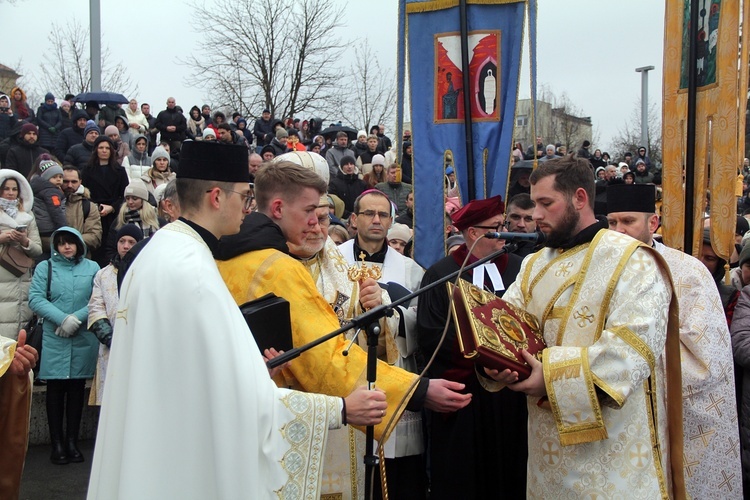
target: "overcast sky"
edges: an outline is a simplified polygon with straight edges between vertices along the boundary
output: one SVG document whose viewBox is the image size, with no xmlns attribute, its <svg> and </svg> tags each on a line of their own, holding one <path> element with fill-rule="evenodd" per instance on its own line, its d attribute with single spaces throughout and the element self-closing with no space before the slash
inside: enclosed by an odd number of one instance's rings
<svg viewBox="0 0 750 500">
<path fill-rule="evenodd" d="M 641 90 L 640 75 L 633 70 L 637 67 L 651 65 L 656 68 L 649 76 L 650 100 L 658 102 L 660 111 L 662 70 L 664 3 L 652 0 L 538 0 L 538 80 L 557 94 L 565 92 L 586 116 L 591 116 L 599 143 L 593 146 L 608 149 L 612 138 L 637 108 Z M 212 100 L 201 89 L 190 86 L 190 68 L 178 64 L 177 57 L 193 50 L 199 50 L 201 35 L 190 30 L 194 11 L 184 1 L 164 0 L 140 0 L 108 1 L 101 1 L 103 46 L 109 46 L 113 61 L 121 61 L 139 86 L 138 101 L 152 103 L 152 112 L 162 110 L 168 96 L 173 96 L 185 110 Z M 43 62 L 42 53 L 50 48 L 46 35 L 53 22 L 62 24 L 75 18 L 84 26 L 88 25 L 89 0 L 17 0 L 13 5 L 0 0 L 4 45 L 0 63 L 11 66 L 21 60 L 24 72 L 30 73 Z M 366 38 L 376 50 L 382 66 L 395 73 L 397 37 L 397 0 L 333 0 L 345 7 L 344 28 L 340 34 L 343 39 L 354 41 Z M 529 97 L 527 62 L 523 66 L 520 98 Z"/>
</svg>

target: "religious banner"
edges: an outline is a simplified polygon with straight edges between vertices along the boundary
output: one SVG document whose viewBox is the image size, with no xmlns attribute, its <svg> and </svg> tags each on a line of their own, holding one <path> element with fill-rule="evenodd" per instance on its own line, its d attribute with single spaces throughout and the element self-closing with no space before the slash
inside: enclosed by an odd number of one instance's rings
<svg viewBox="0 0 750 500">
<path fill-rule="evenodd" d="M 735 188 L 744 150 L 745 109 L 747 86 L 747 48 L 740 41 L 740 25 L 747 21 L 750 3 L 744 1 L 744 12 L 740 3 L 723 0 L 698 0 L 698 31 L 691 37 L 690 30 L 691 0 L 666 0 L 663 93 L 663 202 L 662 209 L 664 242 L 699 257 L 707 202 L 707 192 L 710 192 L 710 221 L 712 246 L 717 255 L 728 261 L 734 247 L 736 204 Z M 696 43 L 696 73 L 695 160 L 693 165 L 686 165 L 687 134 L 688 77 L 691 64 L 689 56 L 690 43 Z M 685 248 L 684 236 L 686 203 L 693 203 L 693 239 L 691 248 Z M 693 193 L 685 193 L 685 169 L 692 169 L 695 189 Z"/>
<path fill-rule="evenodd" d="M 527 1 L 491 0 L 466 0 L 466 41 L 462 40 L 459 0 L 404 0 L 401 7 L 404 29 L 400 42 L 406 46 L 411 110 L 415 212 L 415 260 L 425 268 L 445 256 L 446 206 L 446 169 L 452 166 L 457 185 L 451 191 L 449 204 L 466 203 L 473 191 L 473 198 L 482 199 L 499 194 L 506 195 L 511 154 Z M 473 184 L 470 189 L 467 145 L 469 141 L 473 158 Z M 462 41 L 468 45 L 468 62 L 463 60 Z M 471 140 L 467 138 L 467 117 L 471 122 Z M 465 102 L 468 96 L 468 116 Z"/>
</svg>

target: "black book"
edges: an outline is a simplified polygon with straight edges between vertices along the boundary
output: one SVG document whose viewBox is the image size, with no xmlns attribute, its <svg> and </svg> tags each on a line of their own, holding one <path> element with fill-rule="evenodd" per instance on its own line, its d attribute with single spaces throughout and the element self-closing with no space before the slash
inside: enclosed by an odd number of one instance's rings
<svg viewBox="0 0 750 500">
<path fill-rule="evenodd" d="M 293 348 L 289 302 L 273 293 L 269 293 L 257 299 L 247 302 L 239 307 L 252 333 L 261 352 L 272 347 L 279 351 L 288 351 Z"/>
</svg>

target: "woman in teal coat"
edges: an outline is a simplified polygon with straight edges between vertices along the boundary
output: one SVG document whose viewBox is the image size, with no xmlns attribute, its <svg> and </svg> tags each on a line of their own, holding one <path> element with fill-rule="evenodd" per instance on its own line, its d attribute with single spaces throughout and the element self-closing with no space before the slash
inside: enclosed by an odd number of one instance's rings
<svg viewBox="0 0 750 500">
<path fill-rule="evenodd" d="M 98 341 L 95 335 L 87 330 L 88 302 L 92 292 L 93 279 L 100 266 L 84 257 L 87 250 L 81 235 L 76 229 L 65 226 L 52 233 L 52 255 L 50 259 L 39 264 L 34 272 L 29 293 L 29 307 L 43 319 L 43 352 L 39 377 L 47 380 L 46 404 L 52 449 L 51 462 L 57 464 L 84 461 L 83 457 L 77 447 L 77 442 L 84 402 L 85 380 L 94 376 L 98 351 Z M 49 301 L 47 297 L 48 268 L 51 264 L 52 270 Z M 63 414 L 67 416 L 67 442 L 63 437 Z M 67 409 L 65 402 L 67 394 Z"/>
</svg>

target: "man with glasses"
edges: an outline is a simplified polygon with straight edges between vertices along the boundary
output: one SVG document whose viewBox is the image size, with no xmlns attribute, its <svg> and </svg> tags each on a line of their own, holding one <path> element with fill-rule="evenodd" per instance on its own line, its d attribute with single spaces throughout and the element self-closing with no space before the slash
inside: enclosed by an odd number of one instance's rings
<svg viewBox="0 0 750 500">
<path fill-rule="evenodd" d="M 414 291 L 418 288 L 424 272 L 414 260 L 401 254 L 387 244 L 387 233 L 394 221 L 391 200 L 381 191 L 374 189 L 363 192 L 355 201 L 350 218 L 357 229 L 357 236 L 341 244 L 338 248 L 350 266 L 364 264 L 380 268 L 382 275 L 378 281 L 386 288 L 394 300 L 401 293 Z M 408 411 L 399 423 L 394 435 L 385 447 L 386 471 L 390 467 L 392 472 L 388 473 L 388 490 L 397 492 L 393 498 L 420 498 L 419 489 L 424 490 L 424 466 L 421 415 Z M 401 313 L 402 323 L 394 337 L 399 351 L 396 365 L 417 373 L 416 348 L 416 299 Z"/>
<path fill-rule="evenodd" d="M 531 233 L 536 232 L 536 224 L 533 218 L 533 212 L 535 207 L 535 203 L 528 194 L 523 193 L 512 197 L 507 205 L 505 227 L 508 232 Z M 516 249 L 511 252 L 523 258 L 542 247 L 533 242 L 524 242 L 517 243 Z"/>
<path fill-rule="evenodd" d="M 446 419 L 435 416 L 431 419 L 430 445 L 431 481 L 431 499 L 450 499 L 457 498 L 476 499 L 497 497 L 497 484 L 503 484 L 503 498 L 525 498 L 525 483 L 527 447 L 526 431 L 527 413 L 525 396 L 510 391 L 490 392 L 484 390 L 473 361 L 464 358 L 460 352 L 452 319 L 444 340 L 428 373 L 432 377 L 443 377 L 466 385 L 466 392 L 472 393 L 472 402 Z M 504 203 L 499 195 L 488 199 L 472 201 L 451 216 L 453 224 L 462 234 L 465 242 L 450 255 L 431 266 L 425 273 L 421 286 L 429 284 L 460 269 L 465 260 L 471 263 L 503 248 L 505 241 L 483 237 L 489 231 L 501 231 L 504 224 Z M 450 299 L 444 284 L 429 291 L 420 297 L 417 318 L 418 346 L 425 359 L 429 359 L 438 348 L 446 320 L 450 313 Z M 514 254 L 504 254 L 487 263 L 463 274 L 462 278 L 499 296 L 515 281 L 522 259 Z M 463 479 L 455 482 L 456 476 Z"/>
</svg>

